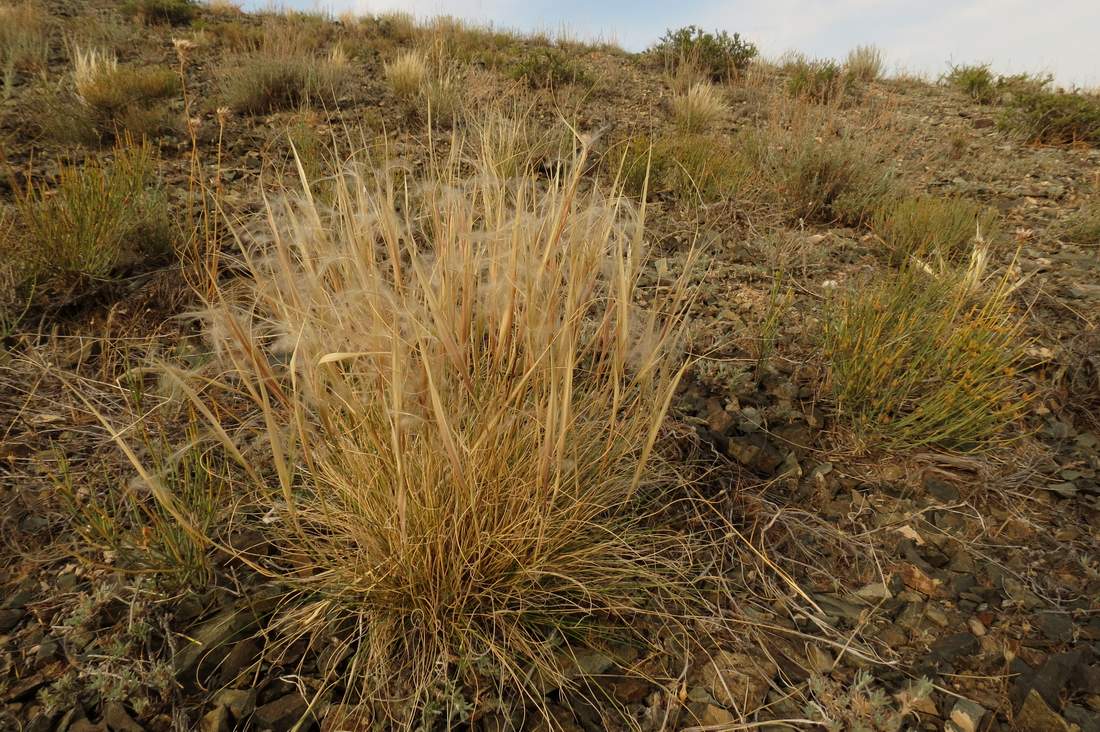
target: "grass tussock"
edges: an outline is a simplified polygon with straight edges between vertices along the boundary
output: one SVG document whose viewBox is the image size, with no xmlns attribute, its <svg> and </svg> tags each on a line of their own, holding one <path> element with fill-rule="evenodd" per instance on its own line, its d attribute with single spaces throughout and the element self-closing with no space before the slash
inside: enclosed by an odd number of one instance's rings
<svg viewBox="0 0 1100 732">
<path fill-rule="evenodd" d="M 655 138 L 642 135 L 627 139 L 622 148 L 614 149 L 610 158 L 617 164 L 621 161 L 617 150 L 621 150 L 622 173 L 625 190 L 635 196 L 659 197 L 666 196 L 684 202 L 713 202 L 736 198 L 747 192 L 753 173 L 750 163 L 736 150 L 719 138 L 703 134 L 680 134 Z"/>
<path fill-rule="evenodd" d="M 74 47 L 71 91 L 62 89 L 46 98 L 37 119 L 39 125 L 48 136 L 64 142 L 95 144 L 106 140 L 119 141 L 126 137 L 151 138 L 178 130 L 180 126 L 180 117 L 169 108 L 168 101 L 180 93 L 179 76 L 169 68 L 122 66 L 111 52 Z"/>
<path fill-rule="evenodd" d="M 0 73 L 3 77 L 3 91 L 5 98 L 10 95 L 20 73 L 44 72 L 50 49 L 50 34 L 49 17 L 40 7 L 29 2 L 25 2 L 15 5 L 0 5 Z"/>
<path fill-rule="evenodd" d="M 418 97 L 428 77 L 428 65 L 426 57 L 422 52 L 415 50 L 408 50 L 400 54 L 395 58 L 384 65 L 384 75 L 392 91 L 399 99 L 408 100 Z"/>
<path fill-rule="evenodd" d="M 729 106 L 722 97 L 720 91 L 712 84 L 706 82 L 692 85 L 682 94 L 677 94 L 672 97 L 671 104 L 674 122 L 676 126 L 681 132 L 689 134 L 708 132 L 720 126 L 729 115 Z"/>
<path fill-rule="evenodd" d="M 1087 246 L 1100 247 L 1100 204 L 1095 201 L 1087 201 L 1079 209 L 1068 216 L 1062 226 L 1061 235 L 1067 241 Z"/>
<path fill-rule="evenodd" d="M 15 292 L 55 305 L 79 295 L 84 286 L 107 279 L 122 268 L 137 265 L 151 256 L 163 255 L 170 250 L 172 237 L 164 196 L 156 182 L 153 152 L 148 145 L 118 147 L 111 161 L 103 164 L 91 158 L 81 166 L 62 166 L 55 187 L 30 183 L 15 197 L 15 225 L 1 241 L 8 277 L 16 282 Z"/>
<path fill-rule="evenodd" d="M 997 218 L 994 211 L 975 202 L 962 198 L 912 197 L 888 202 L 875 213 L 871 227 L 887 246 L 891 263 L 899 265 L 912 259 L 925 260 L 930 258 L 957 265 L 963 262 L 971 252 L 976 239 L 988 241 L 996 238 Z"/>
<path fill-rule="evenodd" d="M 832 59 L 817 59 L 809 60 L 797 57 L 782 66 L 787 76 L 786 88 L 790 96 L 818 103 L 828 103 L 841 101 L 852 89 L 853 76 L 849 74 L 845 68 Z"/>
<path fill-rule="evenodd" d="M 542 707 L 545 689 L 571 683 L 561 661 L 588 644 L 616 638 L 649 648 L 647 626 L 674 621 L 676 608 L 695 595 L 686 540 L 654 515 L 670 507 L 677 482 L 657 446 L 667 407 L 682 373 L 678 340 L 685 303 L 683 282 L 665 282 L 661 315 L 636 309 L 644 220 L 624 198 L 579 186 L 585 152 L 547 182 L 529 174 L 507 181 L 494 174 L 501 160 L 478 152 L 493 146 L 455 141 L 453 157 L 418 177 L 397 170 L 351 167 L 338 177 L 331 208 L 320 208 L 308 193 L 290 194 L 267 212 L 272 230 L 258 242 L 243 241 L 248 291 L 225 292 L 210 308 L 210 335 L 232 376 L 221 386 L 250 400 L 256 421 L 229 429 L 207 408 L 212 390 L 192 399 L 242 476 L 238 493 L 255 501 L 270 551 L 248 559 L 286 588 L 275 623 L 285 641 L 328 638 L 339 647 L 331 678 L 400 728 L 428 726 L 437 694 L 464 689 Z M 145 470 L 161 502 L 174 506 L 172 494 Z"/>
<path fill-rule="evenodd" d="M 844 71 L 853 79 L 866 83 L 876 81 L 882 76 L 885 65 L 885 59 L 881 50 L 873 45 L 859 45 L 848 53 L 844 67 Z"/>
<path fill-rule="evenodd" d="M 229 55 L 220 72 L 222 97 L 227 105 L 236 111 L 248 114 L 260 114 L 312 105 L 333 105 L 349 88 L 352 68 L 346 55 L 341 52 L 318 53 L 306 36 L 297 34 L 295 26 L 311 22 L 307 20 L 294 23 L 268 24 L 258 45 L 253 51 Z"/>
<path fill-rule="evenodd" d="M 996 281 L 983 292 L 954 276 L 933 277 L 919 268 L 909 267 L 847 291 L 834 301 L 825 323 L 824 350 L 831 367 L 830 381 L 838 412 L 864 443 L 898 450 L 933 446 L 966 452 L 984 450 L 1006 439 L 1006 429 L 1018 419 L 1027 403 L 1013 376 L 1023 352 L 1022 320 L 1009 301 L 1011 288 L 1006 280 Z"/>
</svg>

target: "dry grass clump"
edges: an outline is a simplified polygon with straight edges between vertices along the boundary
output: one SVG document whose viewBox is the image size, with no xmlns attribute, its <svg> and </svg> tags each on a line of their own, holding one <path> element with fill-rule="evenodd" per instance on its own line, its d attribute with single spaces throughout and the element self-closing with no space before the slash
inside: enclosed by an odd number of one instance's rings
<svg viewBox="0 0 1100 732">
<path fill-rule="evenodd" d="M 220 386 L 247 399 L 256 417 L 244 424 L 224 425 L 209 406 L 217 381 L 191 400 L 242 475 L 238 493 L 253 502 L 269 550 L 245 559 L 286 588 L 272 633 L 336 649 L 330 679 L 399 728 L 428 727 L 439 696 L 477 690 L 469 699 L 543 707 L 545 689 L 571 684 L 581 696 L 595 693 L 584 681 L 570 682 L 568 658 L 586 645 L 616 638 L 652 649 L 659 634 L 644 629 L 679 617 L 674 610 L 694 596 L 693 564 L 682 537 L 655 513 L 675 505 L 676 478 L 657 447 L 667 408 L 682 372 L 679 339 L 685 302 L 683 282 L 663 282 L 661 314 L 637 309 L 635 298 L 642 262 L 643 218 L 626 200 L 595 187 L 581 193 L 584 151 L 559 175 L 505 180 L 494 174 L 500 162 L 455 139 L 452 158 L 415 177 L 406 170 L 350 168 L 336 180 L 332 208 L 321 208 L 305 190 L 269 207 L 270 232 L 243 243 L 244 291 L 225 292 L 210 306 L 209 333 L 230 372 Z M 174 507 L 176 498 L 142 467 L 161 502 Z"/>
<path fill-rule="evenodd" d="M 4 97 L 9 96 L 15 84 L 18 73 L 41 71 L 45 68 L 50 49 L 48 16 L 41 8 L 28 2 L 17 5 L 0 5 L 0 72 L 3 76 Z"/>
<path fill-rule="evenodd" d="M 808 100 L 817 103 L 829 103 L 841 101 L 852 89 L 853 76 L 848 73 L 847 69 L 830 59 L 818 59 L 808 60 L 797 55 L 784 64 L 782 69 L 787 75 L 786 89 L 791 96 Z"/>
<path fill-rule="evenodd" d="M 830 367 L 830 379 L 838 410 L 862 441 L 899 450 L 930 446 L 962 451 L 982 451 L 1006 439 L 1005 431 L 1022 414 L 1027 402 L 1013 377 L 1026 342 L 1022 335 L 1022 320 L 1009 302 L 1011 287 L 1005 278 L 995 282 L 984 292 L 965 278 L 950 276 L 933 277 L 920 268 L 908 267 L 840 294 L 825 321 L 824 348 Z"/>
<path fill-rule="evenodd" d="M 234 54 L 227 59 L 220 72 L 223 99 L 228 106 L 237 111 L 249 114 L 261 114 L 315 104 L 334 104 L 346 90 L 351 79 L 351 67 L 346 56 L 341 54 L 319 55 L 307 40 L 310 35 L 300 36 L 295 30 L 296 24 L 279 24 L 266 27 L 259 47 L 251 52 Z"/>
<path fill-rule="evenodd" d="M 1061 235 L 1065 240 L 1088 246 L 1100 247 L 1100 203 L 1093 201 L 1088 201 L 1077 210 L 1067 217 L 1062 226 Z"/>
<path fill-rule="evenodd" d="M 81 166 L 62 166 L 56 185 L 52 189 L 31 183 L 15 199 L 15 226 L 1 241 L 4 258 L 16 283 L 16 292 L 31 293 L 39 304 L 60 304 L 80 294 L 82 288 L 93 282 L 105 280 L 121 268 L 139 263 L 150 256 L 162 255 L 171 249 L 171 234 L 165 198 L 156 183 L 153 153 L 149 145 L 119 147 L 109 163 L 103 164 L 91 158 Z"/>
<path fill-rule="evenodd" d="M 720 92 L 713 84 L 705 82 L 691 85 L 685 93 L 673 95 L 671 102 L 674 121 L 678 129 L 687 134 L 707 132 L 718 126 L 728 117 L 729 107 L 722 97 Z"/>
<path fill-rule="evenodd" d="M 875 213 L 871 227 L 886 244 L 893 264 L 901 264 L 912 258 L 923 260 L 929 257 L 953 264 L 959 264 L 968 256 L 976 239 L 991 241 L 996 235 L 997 217 L 993 210 L 964 198 L 941 198 L 922 196 L 890 201 Z"/>
<path fill-rule="evenodd" d="M 850 51 L 846 59 L 844 70 L 852 78 L 866 83 L 878 80 L 882 75 L 885 61 L 882 51 L 874 45 L 860 45 Z"/>
<path fill-rule="evenodd" d="M 1062 144 L 1085 143 L 1100 146 L 1100 95 L 1075 92 L 1052 92 L 1040 88 L 1014 92 L 1010 97 L 1008 106 L 1000 122 L 1002 127 L 1022 134 L 1032 141 L 1047 144 Z"/>
<path fill-rule="evenodd" d="M 623 148 L 613 149 L 611 157 L 616 166 L 621 162 L 625 190 L 635 196 L 668 196 L 684 202 L 712 202 L 736 198 L 746 193 L 754 174 L 750 161 L 721 139 L 712 136 L 696 134 L 683 134 L 653 139 L 643 135 L 627 139 Z"/>
<path fill-rule="evenodd" d="M 408 50 L 400 54 L 394 59 L 384 65 L 384 75 L 394 93 L 398 98 L 407 100 L 418 96 L 424 84 L 428 74 L 428 66 L 426 58 L 422 52 L 415 50 Z"/>
<path fill-rule="evenodd" d="M 118 140 L 127 135 L 138 137 L 152 137 L 178 129 L 180 119 L 167 106 L 166 101 L 180 93 L 179 75 L 168 68 L 120 66 L 112 53 L 99 50 L 73 47 L 72 85 L 75 95 L 60 95 L 48 101 L 38 121 L 49 136 L 65 141 L 91 143 L 106 140 Z"/>
</svg>

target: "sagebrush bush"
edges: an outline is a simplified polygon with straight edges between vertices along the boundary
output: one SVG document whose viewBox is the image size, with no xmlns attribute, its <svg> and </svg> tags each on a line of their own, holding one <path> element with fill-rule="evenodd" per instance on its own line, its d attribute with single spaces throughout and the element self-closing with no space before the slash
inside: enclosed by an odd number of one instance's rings
<svg viewBox="0 0 1100 732">
<path fill-rule="evenodd" d="M 853 78 L 844 68 L 831 59 L 819 59 L 809 60 L 797 58 L 784 65 L 783 69 L 788 75 L 786 86 L 790 96 L 804 98 L 816 102 L 825 103 L 840 100 L 851 90 Z"/>
<path fill-rule="evenodd" d="M 822 135 L 816 126 L 799 124 L 787 129 L 751 132 L 744 135 L 742 147 L 751 158 L 765 187 L 794 220 L 831 224 L 857 226 L 867 222 L 875 210 L 898 195 L 898 184 L 894 168 L 875 147 L 861 140 Z"/>
<path fill-rule="evenodd" d="M 724 141 L 713 136 L 698 134 L 679 134 L 654 139 L 644 135 L 631 138 L 625 142 L 622 148 L 613 148 L 611 159 L 617 164 L 621 155 L 625 190 L 632 195 L 639 196 L 645 191 L 647 197 L 669 196 L 684 202 L 713 202 L 737 197 L 746 191 L 753 172 L 748 161 Z"/>
<path fill-rule="evenodd" d="M 3 76 L 4 95 L 9 96 L 15 84 L 17 75 L 22 72 L 39 72 L 44 70 L 49 56 L 50 45 L 48 16 L 41 8 L 28 2 L 17 5 L 0 5 L 0 72 Z"/>
<path fill-rule="evenodd" d="M 384 75 L 394 93 L 398 98 L 407 100 L 416 97 L 421 92 L 428 74 L 428 66 L 427 61 L 423 53 L 415 50 L 409 50 L 399 54 L 395 59 L 384 64 Z"/>
<path fill-rule="evenodd" d="M 996 236 L 997 218 L 993 210 L 965 198 L 945 198 L 922 196 L 889 201 L 875 212 L 871 228 L 886 244 L 892 264 L 901 264 L 912 258 L 923 260 L 930 257 L 957 264 L 968 257 L 976 238 L 991 242 Z"/>
<path fill-rule="evenodd" d="M 860 45 L 848 53 L 844 68 L 845 72 L 851 77 L 864 83 L 875 81 L 882 75 L 884 67 L 884 57 L 882 51 L 874 45 Z"/>
<path fill-rule="evenodd" d="M 971 98 L 980 103 L 990 103 L 997 98 L 996 80 L 989 64 L 964 65 L 952 65 L 944 78 L 947 83 L 955 87 Z"/>
<path fill-rule="evenodd" d="M 643 219 L 619 196 L 578 188 L 583 152 L 559 176 L 503 180 L 494 176 L 495 162 L 456 155 L 416 179 L 390 167 L 372 171 L 354 165 L 337 178 L 333 208 L 319 208 L 309 194 L 287 195 L 267 212 L 271 232 L 243 242 L 249 279 L 213 302 L 207 320 L 225 381 L 205 382 L 191 400 L 239 474 L 236 494 L 247 499 L 234 521 L 249 521 L 264 538 L 264 552 L 241 555 L 283 589 L 267 637 L 272 656 L 300 637 L 334 661 L 325 672 L 366 715 L 390 728 L 429 728 L 439 695 L 463 692 L 546 709 L 545 690 L 563 685 L 584 698 L 601 693 L 584 678 L 576 679 L 567 660 L 593 643 L 617 636 L 648 650 L 660 644 L 643 627 L 680 623 L 700 568 L 685 548 L 693 542 L 653 515 L 685 500 L 656 440 L 682 371 L 679 338 L 685 301 L 682 279 L 662 293 L 661 316 L 636 309 Z M 257 419 L 231 426 L 208 405 L 222 392 L 236 402 L 247 399 Z M 160 502 L 175 507 L 178 499 L 130 452 L 144 479 Z"/>
<path fill-rule="evenodd" d="M 712 83 L 705 82 L 691 85 L 684 94 L 676 94 L 670 99 L 674 122 L 678 129 L 687 134 L 707 132 L 720 125 L 729 115 L 729 107 L 722 97 L 720 92 Z"/>
<path fill-rule="evenodd" d="M 1032 141 L 1049 144 L 1066 144 L 1082 142 L 1100 146 L 1100 96 L 1070 92 L 1052 92 L 1039 89 L 1020 91 L 1012 95 L 1001 121 L 1001 126 L 1012 131 L 1020 132 Z"/>
<path fill-rule="evenodd" d="M 122 268 L 139 265 L 149 258 L 163 255 L 170 250 L 172 238 L 165 198 L 157 182 L 152 149 L 146 144 L 138 146 L 117 148 L 111 161 L 103 164 L 91 158 L 81 166 L 62 166 L 55 187 L 32 183 L 15 198 L 15 231 L 9 231 L 3 239 L 4 257 L 15 270 L 19 291 L 34 291 L 40 304 L 59 304 L 80 293 L 82 286 L 106 279 Z"/>
<path fill-rule="evenodd" d="M 525 81 L 531 88 L 550 88 L 559 87 L 567 84 L 590 85 L 592 80 L 587 71 L 564 51 L 549 47 L 527 48 L 520 59 L 514 63 L 511 69 L 511 76 L 515 79 Z"/>
<path fill-rule="evenodd" d="M 1026 341 L 1022 334 L 1022 320 L 1009 302 L 1010 286 L 1002 279 L 979 291 L 951 275 L 935 277 L 916 267 L 908 267 L 848 289 L 837 296 L 825 321 L 823 344 L 830 368 L 830 381 L 838 413 L 865 443 L 899 450 L 931 446 L 961 451 L 982 451 L 1008 438 L 1005 430 L 1019 418 L 1027 403 L 1014 378 Z"/>
<path fill-rule="evenodd" d="M 126 11 L 146 23 L 165 23 L 173 25 L 187 25 L 197 15 L 198 7 L 194 0 L 126 0 L 123 6 Z"/>
<path fill-rule="evenodd" d="M 708 32 L 697 26 L 691 25 L 673 30 L 669 29 L 649 51 L 664 60 L 666 66 L 673 68 L 685 63 L 703 71 L 714 81 L 722 81 L 739 71 L 744 70 L 758 53 L 756 46 L 735 33 L 731 36 L 726 31 Z"/>
<path fill-rule="evenodd" d="M 1083 204 L 1080 208 L 1069 215 L 1062 224 L 1060 233 L 1065 240 L 1084 245 L 1100 246 L 1100 204 L 1095 201 L 1090 201 Z"/>
</svg>

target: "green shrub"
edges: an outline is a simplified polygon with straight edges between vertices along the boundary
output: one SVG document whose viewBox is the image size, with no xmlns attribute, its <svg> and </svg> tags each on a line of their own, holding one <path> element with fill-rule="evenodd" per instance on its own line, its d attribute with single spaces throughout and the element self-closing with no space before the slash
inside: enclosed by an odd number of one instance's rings
<svg viewBox="0 0 1100 732">
<path fill-rule="evenodd" d="M 1009 288 L 1003 280 L 991 292 L 975 298 L 970 289 L 949 277 L 935 278 L 912 266 L 846 290 L 832 303 L 824 324 L 824 352 L 830 366 L 830 381 L 838 412 L 864 442 L 899 449 L 931 446 L 962 451 L 978 451 L 996 444 L 1027 404 L 1013 378 L 1025 344 L 1020 319 L 1008 302 Z"/>
<path fill-rule="evenodd" d="M 1020 92 L 1013 95 L 1001 121 L 1002 128 L 1023 133 L 1032 141 L 1049 144 L 1066 144 L 1079 142 L 1100 145 L 1100 98 L 1086 94 L 1066 92 L 1052 92 L 1040 90 Z"/>
<path fill-rule="evenodd" d="M 192 0 L 128 0 L 123 7 L 129 14 L 138 18 L 147 23 L 165 23 L 173 25 L 186 25 L 196 16 L 198 8 Z"/>
<path fill-rule="evenodd" d="M 670 196 L 678 200 L 712 202 L 734 197 L 745 191 L 752 172 L 747 162 L 720 138 L 699 134 L 679 134 L 655 139 L 643 135 L 632 138 L 625 143 L 623 163 L 624 188 L 630 195 L 639 196 L 645 189 L 648 196 Z"/>
<path fill-rule="evenodd" d="M 875 210 L 896 195 L 898 187 L 893 167 L 879 158 L 877 149 L 858 140 L 822 136 L 811 126 L 771 132 L 758 131 L 745 135 L 742 147 L 751 157 L 768 192 L 786 208 L 793 219 L 819 223 L 857 226 L 867 221 Z"/>
<path fill-rule="evenodd" d="M 786 65 L 784 70 L 788 73 L 787 90 L 791 96 L 805 98 L 815 102 L 824 103 L 831 102 L 842 98 L 851 90 L 853 77 L 835 61 L 828 59 L 818 59 L 812 60 L 798 59 Z"/>
<path fill-rule="evenodd" d="M 584 69 L 559 49 L 547 47 L 526 49 L 523 56 L 512 66 L 511 75 L 514 79 L 523 80 L 532 88 L 556 87 L 568 84 L 591 85 L 592 80 Z"/>
<path fill-rule="evenodd" d="M 977 64 L 975 65 L 952 65 L 944 78 L 948 84 L 955 87 L 971 98 L 980 103 L 985 104 L 990 103 L 997 98 L 997 93 L 995 79 L 989 64 Z"/>
<path fill-rule="evenodd" d="M 146 143 L 136 147 L 119 147 L 110 163 L 103 164 L 90 159 L 81 166 L 63 165 L 54 189 L 32 183 L 15 198 L 15 225 L 0 242 L 4 258 L 14 275 L 19 292 L 35 292 L 40 304 L 52 297 L 64 301 L 79 293 L 81 287 L 93 281 L 108 279 L 120 269 L 139 264 L 149 257 L 163 254 L 170 250 L 172 238 L 165 197 L 156 182 L 153 152 Z"/>
<path fill-rule="evenodd" d="M 886 203 L 875 213 L 872 228 L 888 247 L 892 264 L 901 264 L 912 257 L 921 258 L 932 256 L 947 262 L 960 263 L 969 255 L 978 231 L 986 242 L 994 238 L 997 222 L 995 212 L 975 202 L 961 198 L 912 197 Z"/>
<path fill-rule="evenodd" d="M 736 72 L 745 68 L 758 53 L 756 46 L 735 33 L 731 36 L 726 31 L 706 32 L 697 26 L 689 25 L 675 30 L 669 29 L 649 51 L 662 57 L 667 65 L 674 68 L 684 63 L 690 64 L 708 74 L 714 82 L 725 80 Z"/>
</svg>

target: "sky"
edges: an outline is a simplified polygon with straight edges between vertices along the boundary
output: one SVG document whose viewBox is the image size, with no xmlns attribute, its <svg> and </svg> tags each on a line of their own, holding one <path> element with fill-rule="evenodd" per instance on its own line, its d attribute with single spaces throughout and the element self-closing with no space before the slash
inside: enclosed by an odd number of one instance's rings
<svg viewBox="0 0 1100 732">
<path fill-rule="evenodd" d="M 505 28 L 552 31 L 564 28 L 574 37 L 611 39 L 629 50 L 643 50 L 670 27 L 697 24 L 709 30 L 737 31 L 758 45 L 763 55 L 773 58 L 793 49 L 809 56 L 842 58 L 857 44 L 874 44 L 885 52 L 888 68 L 935 77 L 947 70 L 949 64 L 988 62 L 999 73 L 1052 72 L 1058 85 L 1100 87 L 1100 0 L 757 0 L 462 0 L 278 0 L 279 7 L 372 13 L 402 9 L 422 18 L 444 14 Z M 246 7 L 269 7 L 272 0 L 247 0 Z"/>
</svg>

